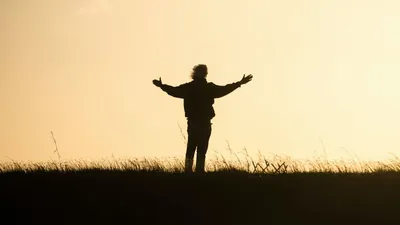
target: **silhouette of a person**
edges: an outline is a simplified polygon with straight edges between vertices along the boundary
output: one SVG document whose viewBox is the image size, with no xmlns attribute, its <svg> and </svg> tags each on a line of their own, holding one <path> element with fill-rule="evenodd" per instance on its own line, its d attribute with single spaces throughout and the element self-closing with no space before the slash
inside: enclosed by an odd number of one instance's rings
<svg viewBox="0 0 400 225">
<path fill-rule="evenodd" d="M 199 64 L 194 67 L 191 75 L 192 81 L 175 87 L 168 85 L 162 83 L 161 77 L 157 80 L 153 80 L 153 84 L 161 89 L 173 97 L 184 99 L 184 109 L 188 124 L 187 128 L 188 136 L 187 147 L 185 161 L 185 172 L 192 172 L 194 154 L 197 148 L 196 172 L 204 173 L 205 159 L 208 147 L 209 140 L 211 133 L 211 120 L 215 115 L 214 108 L 213 110 L 214 99 L 222 97 L 230 93 L 236 89 L 252 80 L 253 76 L 251 75 L 243 75 L 243 77 L 240 81 L 222 86 L 216 85 L 212 82 L 208 82 L 206 79 L 208 73 L 207 66 L 203 64 Z"/>
</svg>

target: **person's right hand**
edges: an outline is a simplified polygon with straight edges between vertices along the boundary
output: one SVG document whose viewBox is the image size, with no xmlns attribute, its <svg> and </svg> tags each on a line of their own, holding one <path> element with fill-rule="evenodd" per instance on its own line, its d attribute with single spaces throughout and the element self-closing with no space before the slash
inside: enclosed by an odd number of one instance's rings
<svg viewBox="0 0 400 225">
<path fill-rule="evenodd" d="M 161 87 L 162 85 L 162 81 L 160 76 L 159 80 L 154 79 L 153 82 L 154 85 L 158 87 Z"/>
<path fill-rule="evenodd" d="M 245 84 L 251 81 L 253 77 L 252 74 L 247 75 L 247 77 L 244 73 L 242 80 L 240 82 L 241 84 Z"/>
</svg>

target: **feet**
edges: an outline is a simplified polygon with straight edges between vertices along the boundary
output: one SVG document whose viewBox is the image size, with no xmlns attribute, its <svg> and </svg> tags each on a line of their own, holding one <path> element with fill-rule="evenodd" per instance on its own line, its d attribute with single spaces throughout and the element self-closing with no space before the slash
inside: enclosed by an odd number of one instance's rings
<svg viewBox="0 0 400 225">
<path fill-rule="evenodd" d="M 193 160 L 191 159 L 186 159 L 185 162 L 185 173 L 192 173 L 193 171 Z"/>
</svg>

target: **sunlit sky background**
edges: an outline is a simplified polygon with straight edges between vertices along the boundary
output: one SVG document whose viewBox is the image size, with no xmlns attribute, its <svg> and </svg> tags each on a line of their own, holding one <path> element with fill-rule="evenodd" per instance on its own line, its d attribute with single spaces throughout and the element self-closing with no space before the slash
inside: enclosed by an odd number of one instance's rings
<svg viewBox="0 0 400 225">
<path fill-rule="evenodd" d="M 190 81 L 190 73 L 193 66 L 200 63 L 208 64 L 210 81 L 221 85 L 237 81 L 246 73 L 255 75 L 253 81 L 215 103 L 216 114 L 209 150 L 210 154 L 226 152 L 228 141 L 233 151 L 240 152 L 244 147 L 251 153 L 287 155 L 296 158 L 308 158 L 325 153 L 331 158 L 357 156 L 363 159 L 379 160 L 392 157 L 390 153 L 400 155 L 400 65 L 400 0 L 337 0 L 333 1 L 307 0 L 253 0 L 249 1 L 221 0 L 140 0 L 38 0 L 34 1 L 2 0 L 0 6 L 0 160 L 45 160 L 56 157 L 49 131 L 53 131 L 63 159 L 98 159 L 111 156 L 122 157 L 184 157 L 185 143 L 178 125 L 187 132 L 182 100 L 171 97 L 152 85 L 151 80 L 161 76 L 166 84 L 177 85 Z"/>
</svg>

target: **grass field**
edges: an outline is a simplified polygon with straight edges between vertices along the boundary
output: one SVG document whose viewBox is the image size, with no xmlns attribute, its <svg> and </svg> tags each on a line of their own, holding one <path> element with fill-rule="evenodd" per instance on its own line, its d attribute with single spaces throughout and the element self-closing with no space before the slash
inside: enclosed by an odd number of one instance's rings
<svg viewBox="0 0 400 225">
<path fill-rule="evenodd" d="M 106 159 L 98 161 L 89 161 L 79 160 L 66 162 L 61 160 L 45 162 L 15 162 L 11 161 L 0 164 L 1 218 L 0 224 L 196 224 L 400 224 L 400 162 L 397 158 L 385 162 L 329 161 L 323 158 L 301 161 L 292 160 L 286 157 L 259 158 L 255 159 L 248 157 L 243 158 L 235 157 L 228 159 L 221 156 L 207 162 L 208 173 L 202 174 L 183 174 L 183 162 L 178 159 Z"/>
</svg>

